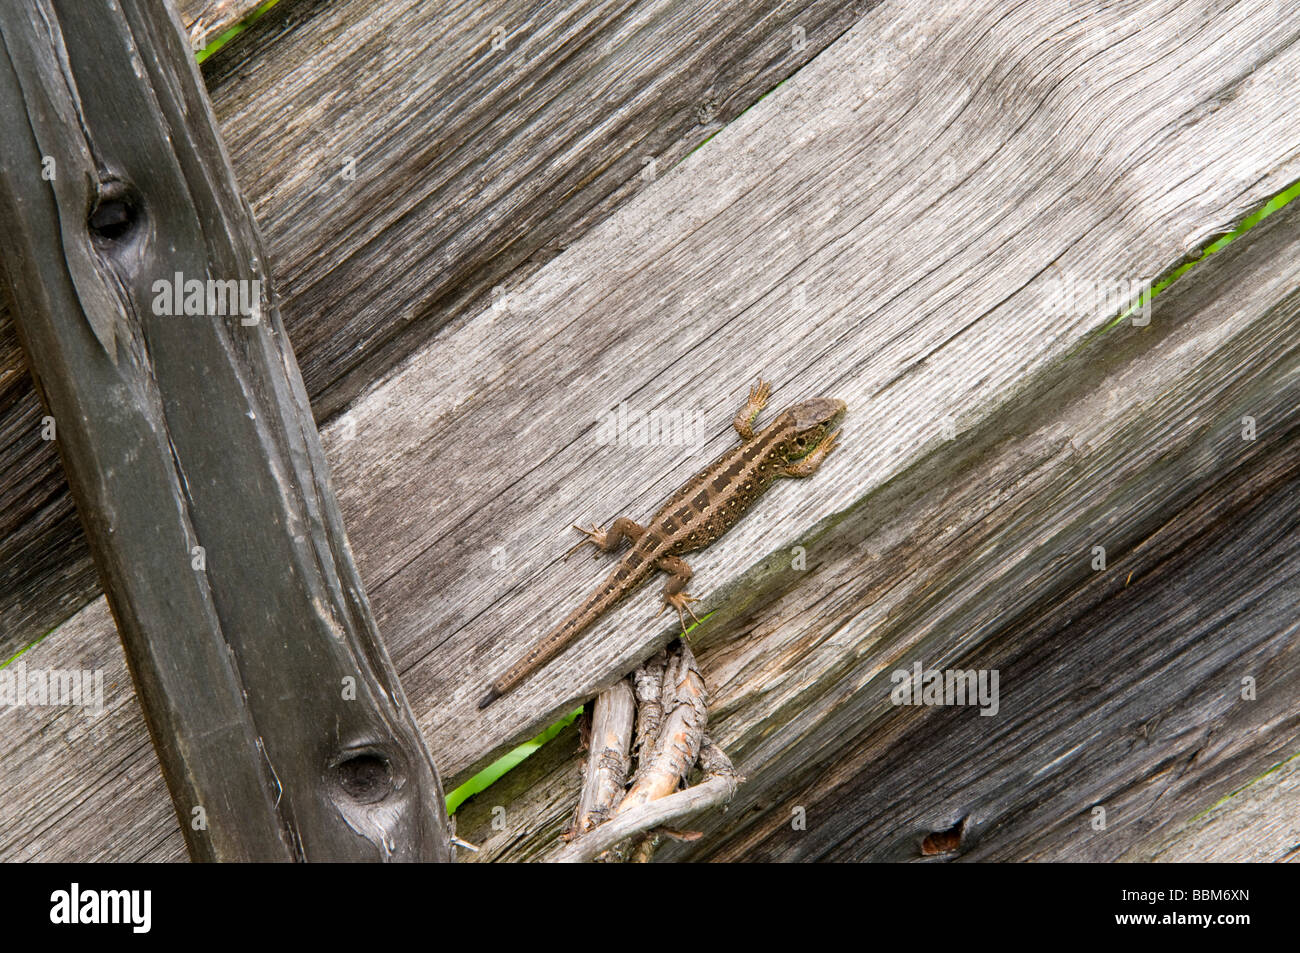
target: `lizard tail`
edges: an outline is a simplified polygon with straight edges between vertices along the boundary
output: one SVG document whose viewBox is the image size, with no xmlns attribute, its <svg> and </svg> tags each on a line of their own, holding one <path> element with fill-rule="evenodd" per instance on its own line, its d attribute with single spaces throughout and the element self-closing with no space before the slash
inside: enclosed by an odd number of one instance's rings
<svg viewBox="0 0 1300 953">
<path fill-rule="evenodd" d="M 500 677 L 492 682 L 487 692 L 477 705 L 482 711 L 549 662 L 582 634 L 595 619 L 627 595 L 636 584 L 645 579 L 653 568 L 653 562 L 646 561 L 631 568 L 622 565 L 612 573 L 602 586 L 595 591 L 561 623 L 538 642 Z"/>
</svg>

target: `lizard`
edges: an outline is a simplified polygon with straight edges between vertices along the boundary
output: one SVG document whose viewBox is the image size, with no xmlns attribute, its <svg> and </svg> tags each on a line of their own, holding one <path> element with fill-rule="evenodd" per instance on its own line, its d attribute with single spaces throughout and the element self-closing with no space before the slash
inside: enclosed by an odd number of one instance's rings
<svg viewBox="0 0 1300 953">
<path fill-rule="evenodd" d="M 604 613 L 636 589 L 657 569 L 670 574 L 663 590 L 664 608 L 675 607 L 685 634 L 685 613 L 700 622 L 689 604 L 699 601 L 684 590 L 693 573 L 681 556 L 711 544 L 733 527 L 778 477 L 805 478 L 814 474 L 834 447 L 840 430 L 830 431 L 846 411 L 846 404 L 838 399 L 817 397 L 788 406 L 766 427 L 755 433 L 754 424 L 770 397 L 770 385 L 759 378 L 732 424 L 741 442 L 723 453 L 671 495 L 644 527 L 623 516 L 613 521 L 609 529 L 572 527 L 587 535 L 574 549 L 590 543 L 603 553 L 614 553 L 626 543 L 633 544 L 607 578 L 560 623 L 539 640 L 492 683 L 477 707 L 482 710 L 555 658 Z"/>
</svg>

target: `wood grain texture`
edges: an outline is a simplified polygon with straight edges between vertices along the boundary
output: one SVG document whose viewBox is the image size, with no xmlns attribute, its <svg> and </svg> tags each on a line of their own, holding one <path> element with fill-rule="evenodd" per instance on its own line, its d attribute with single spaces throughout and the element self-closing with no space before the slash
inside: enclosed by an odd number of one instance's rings
<svg viewBox="0 0 1300 953">
<path fill-rule="evenodd" d="M 177 0 L 175 5 L 192 47 L 197 50 L 205 47 L 231 28 L 251 15 L 263 0 Z"/>
<path fill-rule="evenodd" d="M 1214 487 L 1232 505 L 1179 512 L 1174 531 L 1142 538 L 1108 582 L 1117 589 L 1098 600 L 1105 581 L 1019 620 L 947 663 L 963 669 L 990 668 L 1001 672 L 1003 717 L 984 720 L 972 709 L 926 709 L 924 715 L 883 715 L 862 705 L 858 714 L 872 727 L 851 751 L 822 747 L 822 729 L 800 745 L 817 752 L 802 778 L 791 771 L 746 807 L 750 815 L 703 850 L 702 858 L 759 860 L 904 860 L 918 858 L 918 846 L 929 834 L 960 827 L 959 847 L 947 860 L 1123 860 L 1139 843 L 1187 818 L 1295 752 L 1300 743 L 1300 720 L 1296 715 L 1300 670 L 1295 617 L 1300 559 L 1293 542 L 1300 527 L 1300 484 L 1293 469 L 1286 484 L 1271 494 L 1267 483 Z M 1248 677 L 1258 682 L 1259 700 L 1243 701 L 1242 682 Z M 791 829 L 796 806 L 808 814 L 807 830 Z M 937 650 L 922 649 L 896 667 L 920 659 L 929 665 Z M 877 684 L 867 695 L 887 698 L 889 684 Z"/>
<path fill-rule="evenodd" d="M 349 517 L 370 528 L 360 557 L 397 660 L 416 697 L 437 698 L 424 722 L 451 775 L 469 771 L 622 674 L 671 635 L 672 625 L 640 626 L 654 614 L 655 594 L 645 591 L 487 716 L 472 712 L 471 696 L 504 654 L 556 618 L 599 579 L 580 559 L 561 564 L 573 521 L 643 515 L 730 440 L 726 426 L 757 370 L 781 384 L 773 404 L 820 392 L 849 403 L 842 446 L 813 480 L 777 485 L 754 514 L 694 560 L 696 592 L 718 606 L 747 567 L 807 537 L 942 446 L 946 420 L 960 433 L 1022 398 L 1026 379 L 1055 363 L 1113 318 L 1093 308 L 1059 313 L 1042 306 L 1056 274 L 1155 277 L 1300 172 L 1300 122 L 1275 109 L 1277 85 L 1199 69 L 1204 55 L 1231 64 L 1273 37 L 1277 83 L 1300 58 L 1292 28 L 1239 16 L 1235 30 L 1176 34 L 1181 5 L 1142 5 L 1144 30 L 1095 54 L 1082 26 L 1073 46 L 1069 26 L 1037 45 L 1045 25 L 1028 10 L 1016 17 L 974 4 L 918 22 L 884 7 L 787 84 L 532 279 L 505 307 L 477 313 L 358 403 L 327 432 Z M 599 446 L 598 421 L 625 400 L 633 410 L 694 410 L 710 429 L 701 448 Z M 889 26 L 922 39 L 869 96 L 845 77 L 870 79 L 882 49 L 899 40 Z M 1112 130 L 1098 95 L 1112 76 L 1118 105 Z M 1225 82 L 1236 92 L 1211 112 L 1194 103 L 1221 97 Z M 981 84 L 963 66 L 999 64 Z M 944 156 L 958 168 L 951 188 L 942 192 Z M 940 116 L 916 108 L 917 83 Z M 1046 88 L 1017 88 L 1032 75 Z"/>
<path fill-rule="evenodd" d="M 1106 534 L 1114 562 L 1193 502 L 1196 488 L 1240 449 L 1223 435 L 1244 404 L 1281 423 L 1254 446 L 1264 468 L 1295 405 L 1275 402 L 1296 326 L 1271 312 L 1296 284 L 1272 254 L 1226 282 L 1217 312 L 1099 335 L 1113 310 L 1052 311 L 1042 303 L 1060 276 L 1143 279 L 1157 276 L 1300 174 L 1300 118 L 1278 106 L 1300 92 L 1300 21 L 1265 2 L 1227 4 L 1211 19 L 1201 3 L 1134 2 L 1083 12 L 1005 6 L 988 0 L 931 10 L 882 5 L 805 69 L 489 309 L 468 311 L 322 432 L 364 579 L 431 748 L 453 782 L 620 675 L 670 637 L 648 590 L 597 627 L 539 678 L 479 717 L 472 699 L 498 664 L 593 585 L 601 571 L 585 560 L 562 561 L 570 522 L 643 515 L 723 446 L 729 421 L 756 371 L 780 383 L 775 401 L 826 391 L 849 402 L 843 445 L 813 480 L 777 487 L 750 518 L 694 560 L 694 591 L 723 612 L 707 624 L 700 662 L 718 698 L 710 723 L 761 805 L 792 791 L 842 742 L 875 737 L 882 702 L 864 690 L 903 660 L 975 657 L 1007 623 L 1086 580 L 1090 546 Z M 664 408 L 697 414 L 709 427 L 701 448 L 599 446 L 598 421 L 625 400 L 633 412 Z M 504 844 L 550 846 L 577 794 L 546 783 L 541 762 L 524 770 L 555 813 L 509 810 Z M 124 761 L 119 748 L 85 744 L 73 755 L 91 771 Z M 48 853 L 104 850 L 92 825 L 63 837 Z M 789 571 L 793 544 L 803 543 L 812 573 Z M 1093 363 L 1063 361 L 1101 339 Z M 723 814 L 731 830 L 749 807 Z M 18 803 L 35 800 L 16 779 Z M 1103 583 L 1121 589 L 1119 567 Z"/>
<path fill-rule="evenodd" d="M 666 845 L 663 859 L 916 860 L 924 836 L 964 824 L 960 856 L 975 859 L 1160 859 L 1155 845 L 1169 839 L 1173 855 L 1188 820 L 1300 749 L 1300 421 L 1295 410 L 1300 400 L 1300 209 L 1292 206 L 1195 269 L 1157 299 L 1150 328 L 1119 328 L 1099 336 L 1027 388 L 1023 399 L 874 495 L 809 544 L 813 577 L 799 580 L 784 558 L 753 569 L 746 600 L 712 618 L 699 657 L 715 697 L 710 726 L 747 778 L 729 812 L 694 822 L 708 834 L 700 845 Z M 534 844 L 517 833 L 547 827 L 537 793 L 573 787 L 561 746 L 525 788 L 508 782 L 468 801 L 458 813 L 462 835 L 485 846 L 477 860 L 534 858 Z M 982 717 L 972 709 L 892 706 L 890 674 L 918 661 L 929 667 L 1000 670 L 1002 693 L 1000 717 Z M 1274 841 L 1249 841 L 1259 853 L 1287 854 L 1286 830 L 1274 824 Z M 505 806 L 509 825 L 494 832 L 482 820 L 493 806 Z M 1241 439 L 1241 417 L 1250 411 L 1262 428 L 1254 442 Z M 1093 572 L 1091 546 L 1106 545 L 1109 569 Z M 1091 809 L 1108 811 L 1106 830 L 1093 830 Z M 1242 700 L 1242 678 L 1255 679 L 1256 701 Z M 806 830 L 791 829 L 796 807 L 807 816 Z"/>
<path fill-rule="evenodd" d="M 7 806 L 0 822 L 1 854 L 7 860 L 74 859 L 80 861 L 164 862 L 188 860 L 187 850 L 126 664 L 106 600 L 98 599 L 63 626 L 57 633 L 24 653 L 20 659 L 28 670 L 68 669 L 103 672 L 104 708 L 98 715 L 83 708 L 22 707 L 5 709 L 0 717 L 5 749 L 5 769 L 0 772 L 0 801 Z M 111 761 L 82 761 L 75 753 L 91 750 L 112 752 Z"/>
<path fill-rule="evenodd" d="M 1167 836 L 1163 841 L 1134 854 L 1130 859 L 1163 862 L 1294 862 L 1300 861 L 1300 759 L 1294 758 L 1259 778 Z"/>
<path fill-rule="evenodd" d="M 203 66 L 231 159 L 266 239 L 286 322 L 318 420 L 330 417 L 384 372 L 454 319 L 490 300 L 493 286 L 512 287 L 646 185 L 647 160 L 660 175 L 832 42 L 871 4 L 821 0 L 730 2 L 473 2 L 284 0 Z M 6 315 L 0 314 L 0 655 L 5 657 L 67 618 L 97 593 L 89 558 L 51 448 L 39 441 L 39 410 Z M 347 160 L 355 160 L 355 179 L 340 175 Z"/>
</svg>

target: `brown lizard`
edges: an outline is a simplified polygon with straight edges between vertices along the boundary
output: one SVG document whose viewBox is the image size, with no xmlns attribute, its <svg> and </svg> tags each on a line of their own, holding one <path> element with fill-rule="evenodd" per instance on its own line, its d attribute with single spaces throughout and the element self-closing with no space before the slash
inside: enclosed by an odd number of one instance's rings
<svg viewBox="0 0 1300 953">
<path fill-rule="evenodd" d="M 574 526 L 588 537 L 578 545 L 589 542 L 606 554 L 619 548 L 626 540 L 633 545 L 606 580 L 568 616 L 496 679 L 478 706 L 482 710 L 552 660 L 600 616 L 633 591 L 657 569 L 671 575 L 663 590 L 665 605 L 676 608 L 684 632 L 686 611 L 699 622 L 689 604 L 698 601 L 683 590 L 693 573 L 681 556 L 709 545 L 730 529 L 778 477 L 810 477 L 834 447 L 839 431 L 829 432 L 847 408 L 842 400 L 820 397 L 797 403 L 782 411 L 771 424 L 756 434 L 752 426 L 769 398 L 770 386 L 760 379 L 732 423 L 742 442 L 722 454 L 675 492 L 644 527 L 623 516 L 615 520 L 607 531 Z"/>
</svg>

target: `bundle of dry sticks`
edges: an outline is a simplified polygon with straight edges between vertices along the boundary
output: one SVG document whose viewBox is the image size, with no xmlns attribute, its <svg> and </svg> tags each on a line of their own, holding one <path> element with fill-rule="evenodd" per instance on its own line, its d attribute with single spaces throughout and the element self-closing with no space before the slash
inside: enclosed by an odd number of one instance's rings
<svg viewBox="0 0 1300 953">
<path fill-rule="evenodd" d="M 668 825 L 731 799 L 740 780 L 727 756 L 707 736 L 707 693 L 690 648 L 680 640 L 657 654 L 627 678 L 598 695 L 591 716 L 582 791 L 573 824 L 564 836 L 566 844 L 546 859 L 555 862 L 648 862 L 664 837 L 690 839 L 696 836 L 672 830 Z M 686 787 L 688 779 L 698 763 L 698 781 Z M 637 769 L 628 782 L 634 756 Z"/>
</svg>

